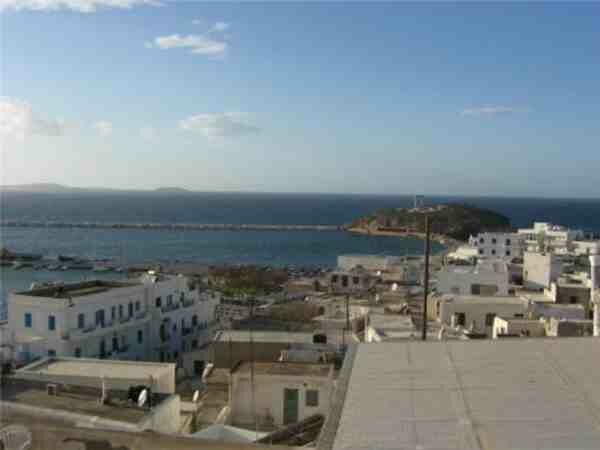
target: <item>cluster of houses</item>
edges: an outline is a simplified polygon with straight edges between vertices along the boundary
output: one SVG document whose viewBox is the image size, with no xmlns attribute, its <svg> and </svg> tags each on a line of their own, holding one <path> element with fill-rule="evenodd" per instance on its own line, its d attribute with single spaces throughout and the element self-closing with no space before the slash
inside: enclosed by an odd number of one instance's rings
<svg viewBox="0 0 600 450">
<path fill-rule="evenodd" d="M 0 441 L 4 440 L 3 426 L 27 429 L 32 440 L 62 438 L 51 446 L 62 449 L 65 441 L 101 439 L 114 446 L 153 448 L 214 448 L 256 448 L 289 445 L 323 449 L 396 448 L 399 441 L 407 448 L 476 448 L 465 444 L 474 432 L 457 405 L 476 401 L 475 394 L 484 393 L 488 403 L 500 402 L 498 385 L 512 380 L 502 395 L 514 389 L 523 393 L 510 397 L 516 408 L 509 424 L 501 418 L 491 426 L 513 427 L 522 411 L 527 434 L 516 428 L 509 433 L 514 441 L 498 448 L 537 448 L 545 437 L 540 418 L 526 408 L 534 401 L 542 403 L 563 394 L 569 399 L 585 397 L 571 391 L 585 382 L 570 383 L 557 391 L 553 388 L 568 377 L 578 379 L 571 367 L 598 360 L 576 357 L 593 351 L 585 337 L 600 336 L 600 319 L 595 292 L 600 286 L 600 248 L 597 241 L 585 240 L 583 233 L 537 222 L 533 228 L 515 233 L 481 233 L 451 253 L 433 257 L 427 306 L 423 304 L 423 256 L 339 255 L 336 269 L 312 277 L 291 279 L 280 294 L 251 300 L 228 298 L 186 276 L 147 272 L 125 282 L 99 281 L 37 287 L 9 296 L 8 321 L 0 326 L 0 354 L 3 360 L 0 402 Z M 413 431 L 417 423 L 425 431 L 434 419 L 450 425 L 447 431 L 436 428 L 420 434 Z M 478 430 L 497 417 L 473 406 L 470 415 L 482 414 Z M 566 435 L 572 432 L 568 422 L 554 424 Z M 392 409 L 414 404 L 393 419 Z M 504 434 L 485 438 L 501 444 Z M 417 372 L 430 374 L 421 386 Z M 446 391 L 457 397 L 451 401 L 443 397 Z M 423 336 L 433 342 L 428 345 L 419 343 Z M 587 365 L 583 373 L 598 369 Z M 592 425 L 586 433 L 599 433 Z M 517 374 L 531 373 L 521 381 Z M 600 403 L 590 394 L 588 402 Z M 589 448 L 578 444 L 568 448 Z"/>
</svg>

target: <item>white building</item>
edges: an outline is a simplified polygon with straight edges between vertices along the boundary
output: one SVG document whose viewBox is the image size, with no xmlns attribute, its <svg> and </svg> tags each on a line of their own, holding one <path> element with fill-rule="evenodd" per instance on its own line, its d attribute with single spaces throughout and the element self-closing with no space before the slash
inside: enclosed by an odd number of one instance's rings
<svg viewBox="0 0 600 450">
<path fill-rule="evenodd" d="M 16 361 L 23 363 L 35 358 L 50 356 L 122 359 L 127 360 L 178 361 L 181 352 L 198 346 L 209 338 L 209 327 L 218 298 L 208 293 L 199 291 L 183 276 L 166 276 L 149 272 L 138 279 L 125 282 L 93 281 L 42 288 L 10 294 L 8 304 L 9 329 L 14 340 Z"/>
<path fill-rule="evenodd" d="M 561 254 L 572 252 L 574 249 L 574 241 L 584 239 L 584 232 L 580 230 L 571 230 L 565 227 L 543 222 L 535 222 L 532 229 L 519 229 L 517 233 L 525 236 L 528 251 L 545 252 L 551 252 Z M 540 249 L 540 244 L 544 247 Z"/>
<path fill-rule="evenodd" d="M 254 380 L 254 387 L 251 382 L 250 363 L 246 362 L 239 365 L 232 374 L 232 384 L 230 396 L 230 423 L 235 426 L 245 426 L 253 429 L 255 424 L 255 416 L 259 429 L 269 429 L 275 426 L 287 425 L 304 419 L 314 414 L 321 414 L 327 417 L 330 407 L 330 399 L 333 388 L 334 365 L 290 362 L 255 362 L 253 370 Z"/>
<path fill-rule="evenodd" d="M 557 280 L 560 276 L 562 272 L 562 262 L 561 257 L 553 253 L 540 253 L 527 251 L 524 255 L 523 274 L 523 283 L 526 288 L 531 289 L 542 289 L 549 288 L 552 282 Z"/>
<path fill-rule="evenodd" d="M 357 294 L 364 293 L 375 287 L 378 278 L 362 267 L 356 267 L 350 270 L 337 270 L 332 272 L 329 277 L 329 291 L 333 293 L 342 294 Z"/>
<path fill-rule="evenodd" d="M 533 337 L 542 337 L 546 336 L 545 325 L 545 320 L 533 320 L 518 318 L 509 318 L 497 316 L 494 320 L 492 334 L 492 338 L 496 339 L 508 336 Z"/>
<path fill-rule="evenodd" d="M 522 257 L 523 253 L 526 248 L 526 238 L 523 234 L 514 233 L 484 232 L 475 236 L 471 236 L 469 240 L 469 244 L 477 249 L 477 257 L 484 257 L 511 259 L 517 257 Z"/>
<path fill-rule="evenodd" d="M 452 296 L 446 295 L 435 302 L 438 321 L 452 328 L 460 327 L 491 336 L 495 318 L 497 316 L 501 316 L 507 318 L 526 318 L 528 311 L 528 301 L 515 297 L 502 297 L 496 296 L 492 297 L 472 296 Z"/>
<path fill-rule="evenodd" d="M 480 260 L 476 266 L 446 266 L 436 274 L 437 278 L 437 292 L 441 294 L 472 295 L 480 295 L 489 296 L 494 295 L 505 296 L 509 295 L 509 273 L 506 262 L 499 260 Z"/>
</svg>

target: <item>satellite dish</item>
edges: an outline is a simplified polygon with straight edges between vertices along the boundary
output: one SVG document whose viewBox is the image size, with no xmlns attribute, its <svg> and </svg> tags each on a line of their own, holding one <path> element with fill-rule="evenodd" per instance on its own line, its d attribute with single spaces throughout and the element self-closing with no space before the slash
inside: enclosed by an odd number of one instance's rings
<svg viewBox="0 0 600 450">
<path fill-rule="evenodd" d="M 192 400 L 195 404 L 196 403 L 198 402 L 200 393 L 199 390 L 195 390 L 193 394 Z"/>
<path fill-rule="evenodd" d="M 143 389 L 140 393 L 137 400 L 137 403 L 139 407 L 143 407 L 145 404 L 148 398 L 148 391 L 147 389 Z"/>
</svg>

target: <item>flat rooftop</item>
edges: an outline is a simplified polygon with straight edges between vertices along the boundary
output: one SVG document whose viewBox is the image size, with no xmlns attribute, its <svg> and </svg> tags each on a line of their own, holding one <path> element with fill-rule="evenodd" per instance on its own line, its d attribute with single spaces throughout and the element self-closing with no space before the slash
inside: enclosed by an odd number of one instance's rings
<svg viewBox="0 0 600 450">
<path fill-rule="evenodd" d="M 13 379 L 3 385 L 0 395 L 0 400 L 34 407 L 79 414 L 134 424 L 138 422 L 149 412 L 126 400 L 127 392 L 122 392 L 116 395 L 114 391 L 110 391 L 111 404 L 101 404 L 99 400 L 101 395 L 100 389 L 72 387 L 59 389 L 58 395 L 48 395 L 45 384 Z"/>
<path fill-rule="evenodd" d="M 411 341 L 375 344 L 360 344 L 357 348 L 333 445 L 334 450 L 400 449 L 455 450 L 487 449 L 500 450 L 597 450 L 600 439 L 600 391 L 596 377 L 589 375 L 600 372 L 600 340 L 595 338 L 571 338 L 567 339 L 537 338 L 513 340 L 435 341 L 425 342 Z"/>
<path fill-rule="evenodd" d="M 78 358 L 46 358 L 42 360 L 34 362 L 18 370 L 15 375 L 23 374 L 63 376 L 71 376 L 93 378 L 98 379 L 103 376 L 108 380 L 113 378 L 117 379 L 148 380 L 150 376 L 157 378 L 174 370 L 174 364 L 132 361 L 106 360 Z"/>
<path fill-rule="evenodd" d="M 510 296 L 488 296 L 466 295 L 443 294 L 442 298 L 446 301 L 450 301 L 455 304 L 503 304 L 526 305 L 528 301 L 520 297 Z"/>
<path fill-rule="evenodd" d="M 252 330 L 252 338 L 254 343 L 313 343 L 313 333 L 274 331 L 264 331 Z M 248 330 L 224 330 L 219 332 L 218 336 L 215 339 L 215 341 L 227 342 L 230 340 L 233 342 L 249 342 L 249 337 L 250 335 Z"/>
<path fill-rule="evenodd" d="M 49 298 L 67 299 L 94 295 L 118 289 L 141 285 L 141 283 L 135 281 L 123 282 L 100 280 L 92 280 L 90 281 L 38 288 L 25 291 L 21 291 L 16 293 L 18 295 Z"/>
<path fill-rule="evenodd" d="M 328 377 L 332 368 L 332 364 L 319 364 L 291 362 L 254 362 L 254 375 L 272 375 L 295 376 Z M 250 362 L 243 362 L 234 370 L 236 373 L 245 374 L 250 374 Z"/>
</svg>

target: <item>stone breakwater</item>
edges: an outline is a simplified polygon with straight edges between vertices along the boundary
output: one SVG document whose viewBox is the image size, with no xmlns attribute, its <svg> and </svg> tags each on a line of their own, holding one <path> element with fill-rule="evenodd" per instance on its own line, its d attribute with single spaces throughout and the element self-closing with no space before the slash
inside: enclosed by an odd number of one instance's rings
<svg viewBox="0 0 600 450">
<path fill-rule="evenodd" d="M 5 227 L 48 228 L 72 228 L 95 229 L 129 229 L 152 230 L 182 230 L 199 231 L 208 230 L 257 231 L 342 231 L 346 228 L 341 225 L 296 225 L 274 224 L 208 224 L 186 223 L 116 223 L 94 222 L 75 222 L 53 221 L 32 221 L 6 220 L 0 222 L 0 226 Z"/>
</svg>

